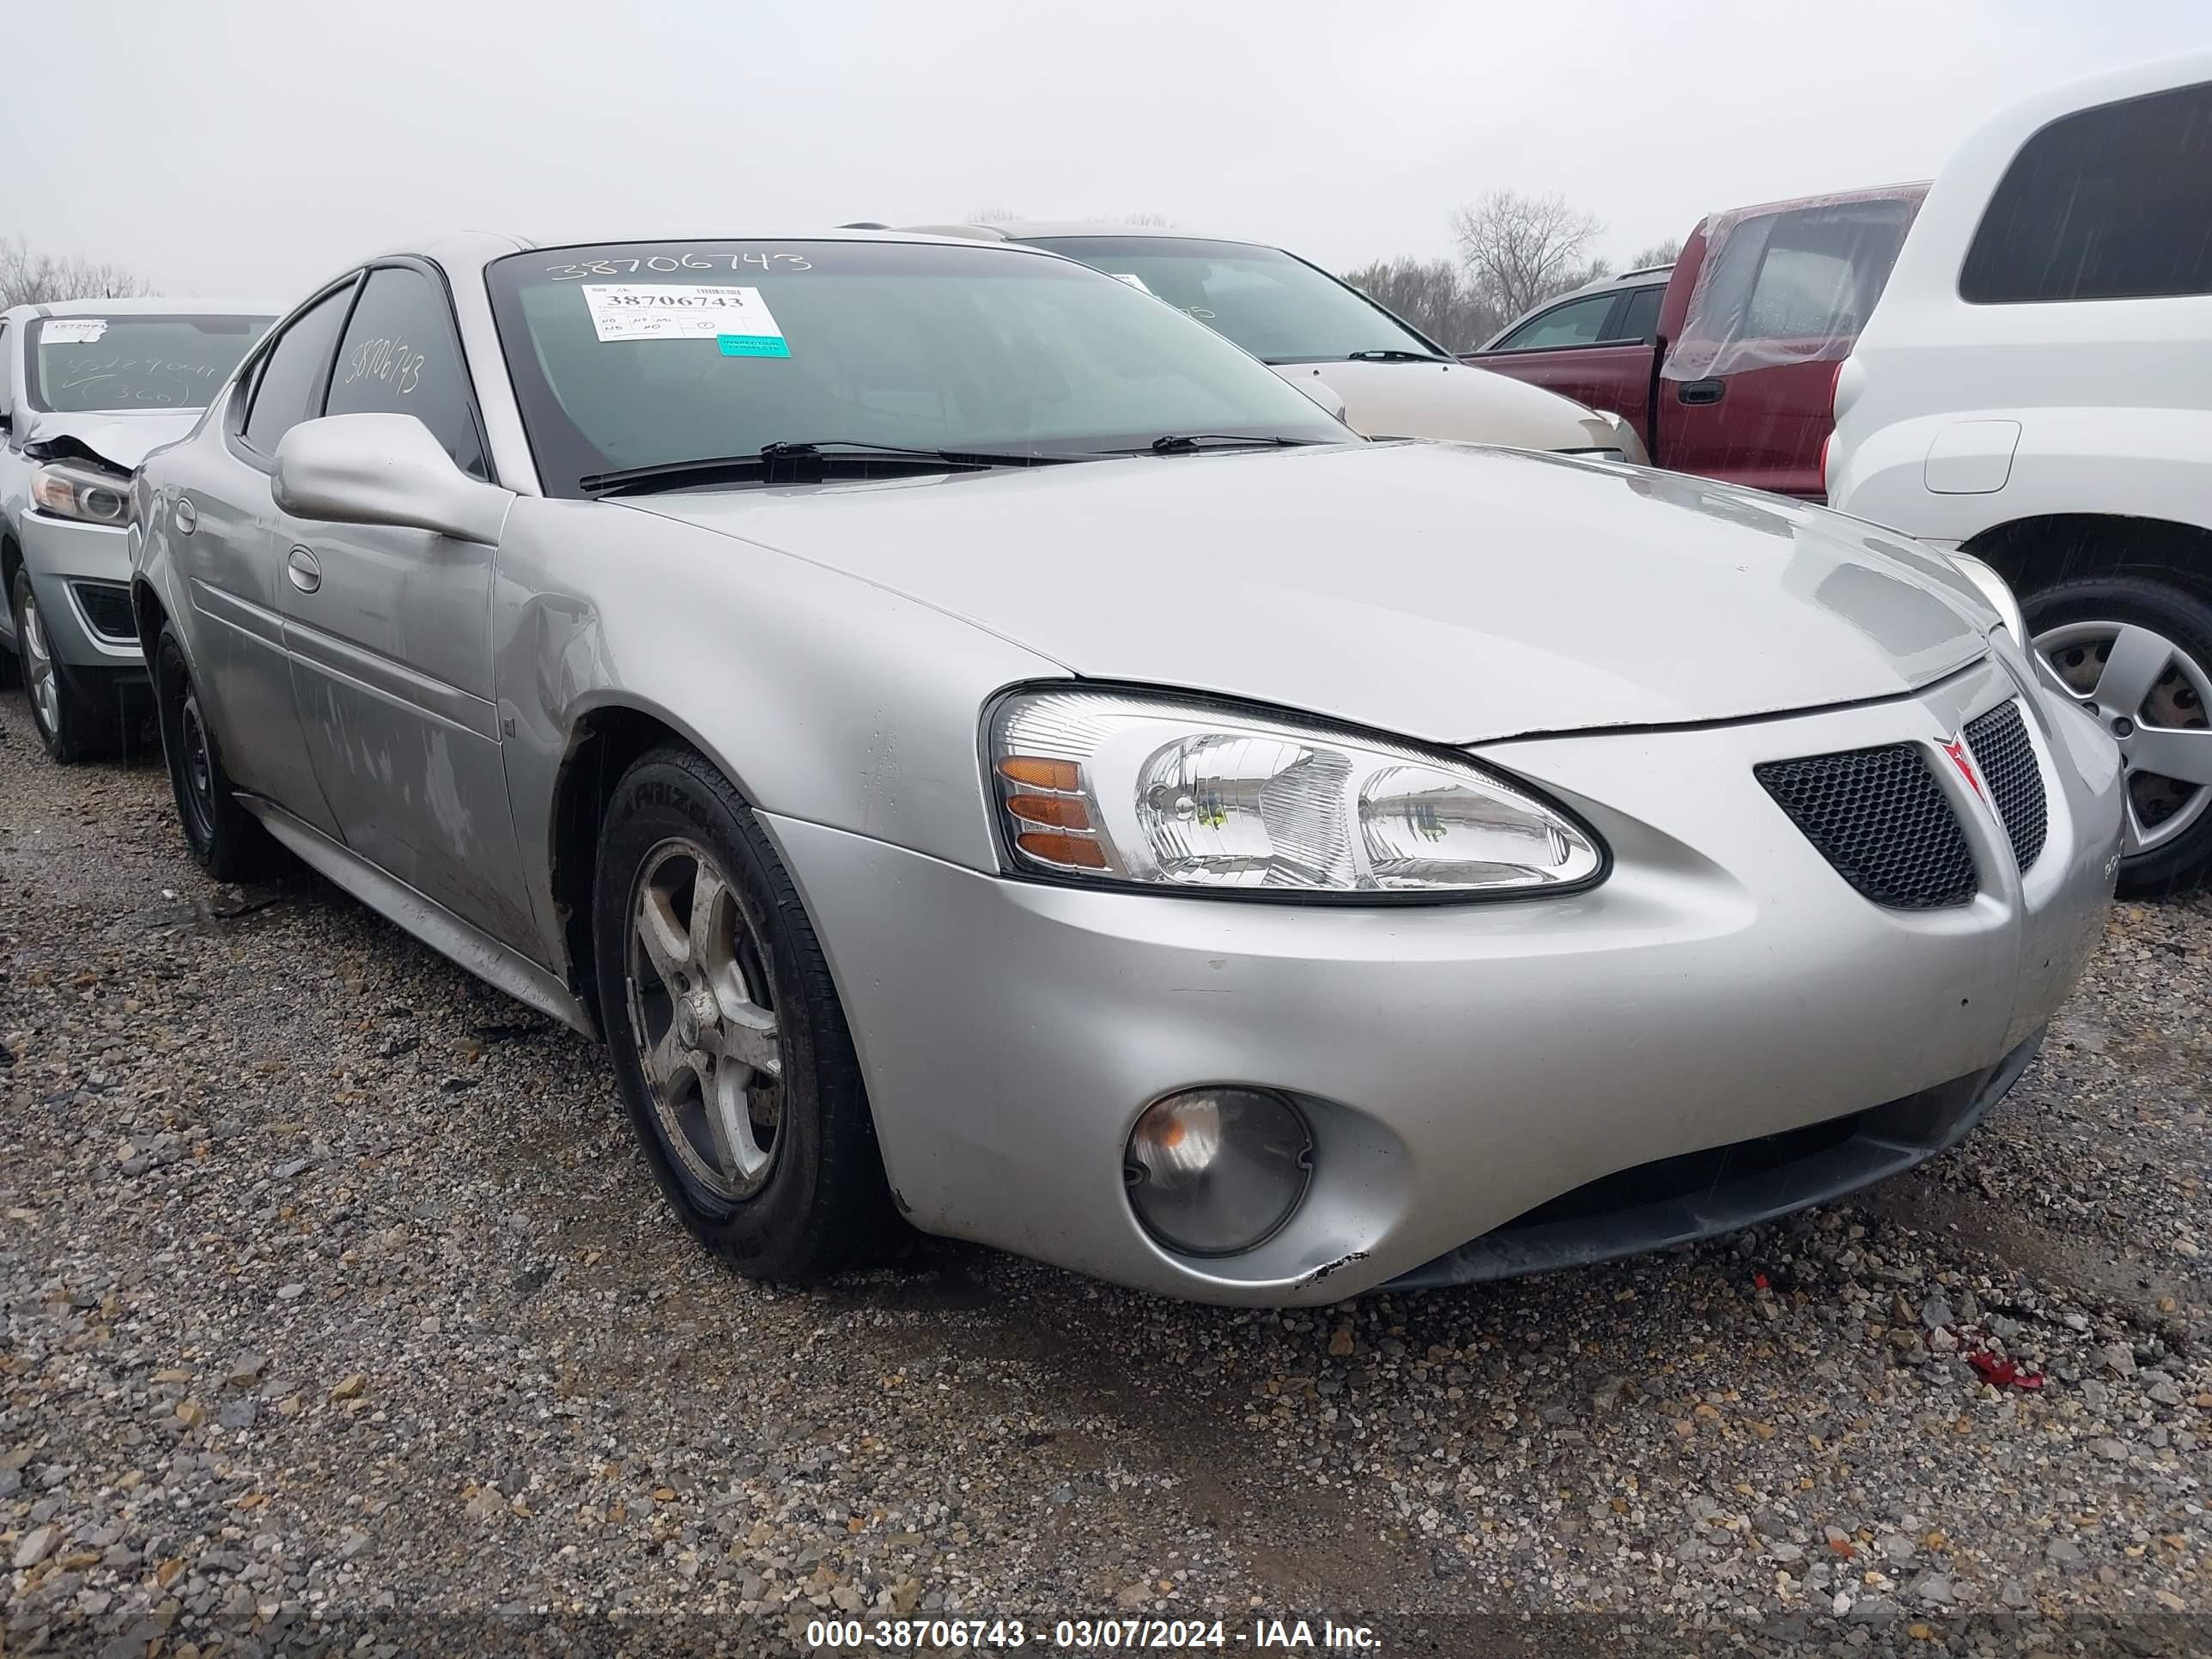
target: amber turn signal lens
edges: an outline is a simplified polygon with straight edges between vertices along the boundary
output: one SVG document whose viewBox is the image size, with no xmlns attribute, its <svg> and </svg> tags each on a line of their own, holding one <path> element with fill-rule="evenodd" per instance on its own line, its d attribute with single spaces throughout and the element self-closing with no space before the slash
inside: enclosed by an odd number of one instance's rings
<svg viewBox="0 0 2212 1659">
<path fill-rule="evenodd" d="M 1079 789 L 1079 767 L 1075 762 L 1020 756 L 1003 759 L 997 768 L 1002 775 L 1017 783 L 1066 793 L 1074 793 Z"/>
<path fill-rule="evenodd" d="M 1075 830 L 1089 830 L 1091 827 L 1085 804 L 1080 799 L 1022 794 L 1010 797 L 1006 803 L 1008 811 L 1025 822 Z"/>
<path fill-rule="evenodd" d="M 1017 836 L 1017 846 L 1036 858 L 1061 865 L 1093 869 L 1105 869 L 1108 864 L 1103 850 L 1094 840 L 1071 835 L 1027 831 Z"/>
</svg>

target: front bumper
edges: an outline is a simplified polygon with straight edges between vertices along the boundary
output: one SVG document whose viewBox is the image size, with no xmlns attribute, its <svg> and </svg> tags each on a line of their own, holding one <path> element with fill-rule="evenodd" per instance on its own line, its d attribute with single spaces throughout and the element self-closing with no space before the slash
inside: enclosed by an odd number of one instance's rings
<svg viewBox="0 0 2212 1659">
<path fill-rule="evenodd" d="M 1540 784 L 1597 827 L 1616 859 L 1601 887 L 1561 899 L 1382 909 L 1321 908 L 1085 890 L 991 877 L 832 829 L 763 813 L 823 940 L 858 1045 L 893 1194 L 915 1224 L 1163 1293 L 1228 1304 L 1328 1303 L 1393 1280 L 1481 1276 L 1428 1268 L 1516 1218 L 1618 1170 L 1824 1124 L 1967 1079 L 2024 1059 L 2100 936 L 2118 852 L 2120 769 L 2109 741 L 2004 651 L 1909 699 L 1730 726 L 1589 733 L 1490 745 L 1483 757 Z M 1852 890 L 1753 780 L 1758 763 L 1899 741 L 1938 747 L 2008 696 L 2022 699 L 2044 775 L 2051 824 L 2042 853 L 2024 875 L 2014 867 L 2002 824 L 1950 766 L 1933 769 L 1969 837 L 1981 889 L 1966 905 L 1917 914 L 1879 908 Z M 1268 1085 L 1298 1101 L 1316 1140 L 1313 1186 L 1291 1222 L 1255 1250 L 1224 1261 L 1176 1258 L 1138 1227 L 1121 1187 L 1122 1148 L 1137 1113 L 1165 1092 L 1210 1083 Z"/>
<path fill-rule="evenodd" d="M 52 647 L 58 660 L 72 668 L 131 670 L 143 665 L 143 652 L 131 621 L 129 594 L 131 568 L 126 532 L 123 527 L 82 523 L 27 509 L 20 519 L 21 547 Z"/>
</svg>

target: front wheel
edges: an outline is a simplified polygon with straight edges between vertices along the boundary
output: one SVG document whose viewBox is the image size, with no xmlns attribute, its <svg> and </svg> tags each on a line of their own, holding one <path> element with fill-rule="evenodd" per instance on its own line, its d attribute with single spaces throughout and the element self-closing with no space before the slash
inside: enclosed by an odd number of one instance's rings
<svg viewBox="0 0 2212 1659">
<path fill-rule="evenodd" d="M 121 712 L 117 700 L 96 684 L 84 685 L 76 683 L 55 655 L 50 634 L 27 569 L 17 569 L 11 598 L 20 661 L 37 736 L 50 758 L 62 765 L 97 757 L 115 746 Z"/>
<path fill-rule="evenodd" d="M 828 966 L 793 885 L 749 808 L 727 781 L 695 752 L 672 745 L 650 752 L 624 773 L 603 822 L 592 903 L 598 999 L 619 1085 L 641 1147 L 660 1188 L 688 1229 L 730 1266 L 754 1278 L 797 1282 L 854 1263 L 878 1243 L 888 1216 L 887 1196 L 864 1083 Z"/>
<path fill-rule="evenodd" d="M 2134 896 L 2164 892 L 2198 874 L 2212 854 L 2212 606 L 2182 588 L 2130 574 L 2063 581 L 2022 595 L 2022 608 L 2036 652 L 2120 746 L 2128 773 L 2120 890 Z"/>
</svg>

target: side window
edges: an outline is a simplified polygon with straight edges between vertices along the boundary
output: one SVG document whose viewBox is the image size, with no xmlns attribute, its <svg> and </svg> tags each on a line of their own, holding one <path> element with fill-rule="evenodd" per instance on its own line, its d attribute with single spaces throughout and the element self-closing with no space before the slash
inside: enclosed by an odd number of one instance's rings
<svg viewBox="0 0 2212 1659">
<path fill-rule="evenodd" d="M 1650 344 L 1656 342 L 1656 329 L 1664 285 L 1652 285 L 1632 290 L 1620 316 L 1607 329 L 1607 343 L 1639 343 Z"/>
<path fill-rule="evenodd" d="M 1887 281 L 1913 215 L 1912 203 L 1887 199 L 1840 203 L 1797 209 L 1745 222 L 1731 233 L 1702 299 L 1705 329 L 1726 322 L 1728 336 L 1738 341 L 1849 341 L 1860 332 Z"/>
<path fill-rule="evenodd" d="M 1969 304 L 2063 301 L 2212 294 L 2212 83 L 2203 83 L 2078 112 L 2042 128 L 2025 143 L 1992 196 L 1962 266 L 1959 294 Z"/>
<path fill-rule="evenodd" d="M 1492 349 L 1528 349 L 1594 344 L 1598 342 L 1618 295 L 1610 292 L 1562 304 L 1530 319 Z"/>
<path fill-rule="evenodd" d="M 253 399 L 241 434 L 246 444 L 264 455 L 273 456 L 280 439 L 293 426 L 318 414 L 331 349 L 353 289 L 349 286 L 334 291 L 294 320 L 276 340 L 259 369 Z"/>
<path fill-rule="evenodd" d="M 489 477 L 465 368 L 443 293 L 430 278 L 413 268 L 387 267 L 373 270 L 345 331 L 331 376 L 325 412 L 331 416 L 360 412 L 404 413 L 419 417 L 460 469 L 482 480 Z"/>
</svg>

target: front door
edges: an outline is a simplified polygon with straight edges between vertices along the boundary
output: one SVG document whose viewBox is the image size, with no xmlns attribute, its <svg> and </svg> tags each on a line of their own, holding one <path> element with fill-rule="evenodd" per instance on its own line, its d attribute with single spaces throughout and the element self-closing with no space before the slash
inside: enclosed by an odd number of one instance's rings
<svg viewBox="0 0 2212 1659">
<path fill-rule="evenodd" d="M 306 521 L 278 510 L 272 527 L 283 562 L 281 601 L 301 723 L 317 776 L 350 848 L 394 878 L 502 942 L 520 946 L 534 935 L 527 896 L 521 886 L 494 696 L 490 622 L 495 550 L 421 530 Z M 420 418 L 465 471 L 489 477 L 479 428 L 444 292 L 433 275 L 410 264 L 373 268 L 346 328 L 331 374 L 325 413 L 399 412 Z"/>
<path fill-rule="evenodd" d="M 1653 368 L 1655 331 L 1663 283 L 1567 300 L 1525 321 L 1497 345 L 1462 361 L 1534 384 L 1595 409 L 1621 414 L 1649 447 L 1649 396 Z"/>
</svg>

